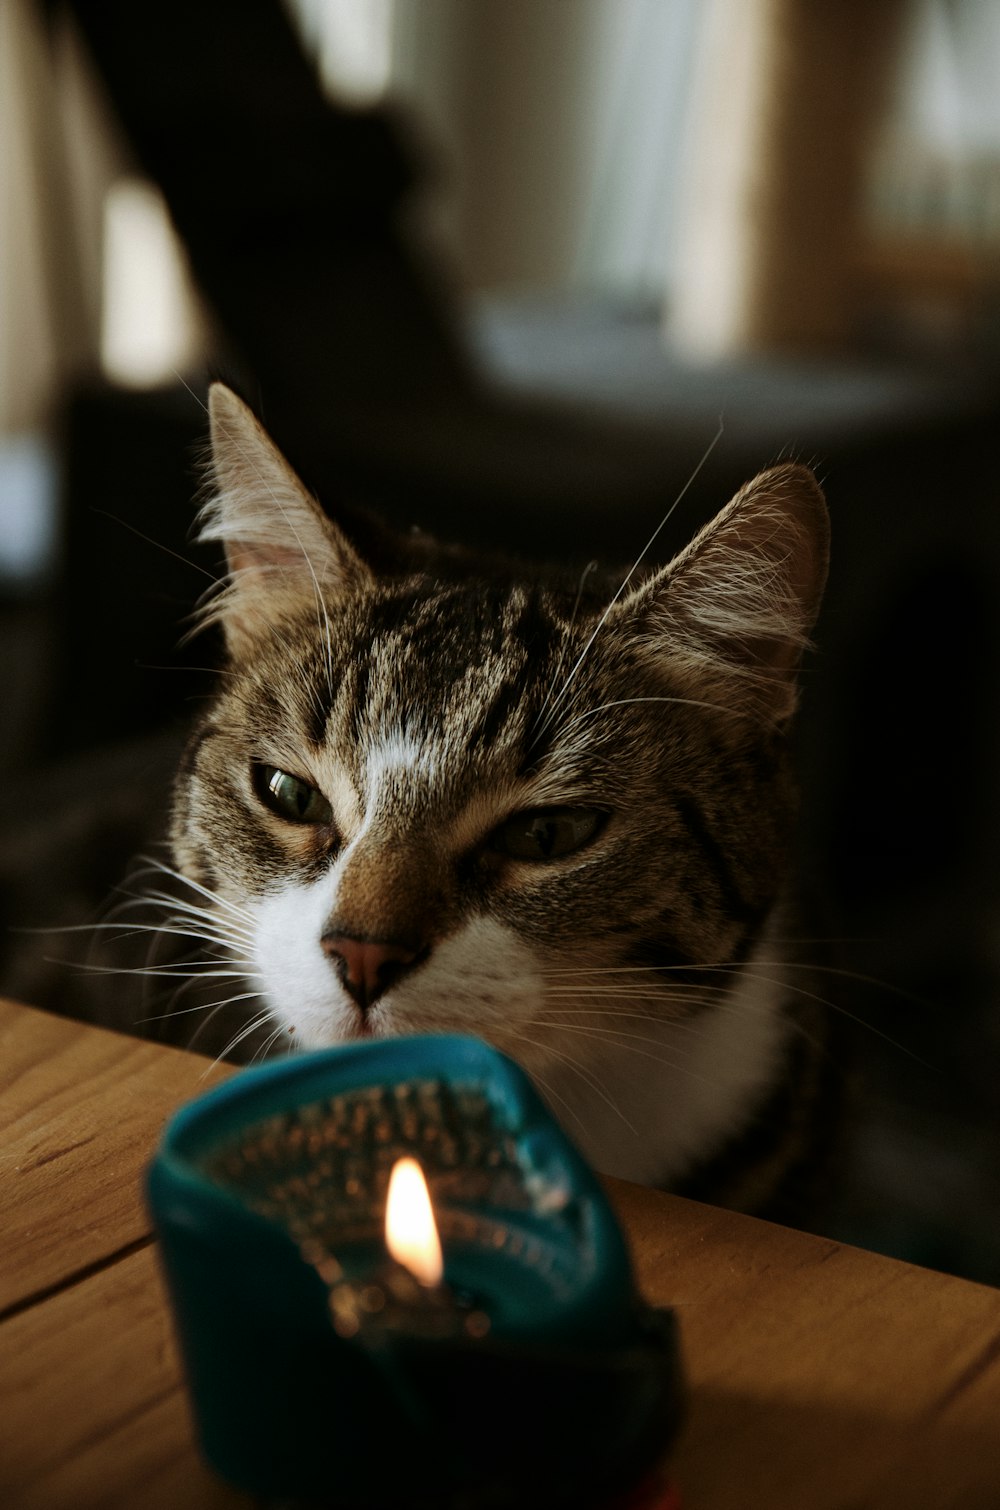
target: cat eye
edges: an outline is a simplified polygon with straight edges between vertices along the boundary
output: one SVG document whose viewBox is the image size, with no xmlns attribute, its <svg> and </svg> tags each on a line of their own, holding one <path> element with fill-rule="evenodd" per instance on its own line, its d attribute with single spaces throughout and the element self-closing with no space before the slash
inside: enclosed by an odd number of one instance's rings
<svg viewBox="0 0 1000 1510">
<path fill-rule="evenodd" d="M 491 834 L 487 845 L 493 851 L 515 859 L 544 863 L 564 857 L 584 847 L 603 827 L 607 815 L 602 811 L 586 808 L 558 807 L 519 812 L 510 817 Z"/>
<path fill-rule="evenodd" d="M 332 822 L 332 810 L 330 804 L 320 791 L 302 779 L 280 769 L 258 764 L 254 769 L 254 785 L 258 796 L 263 803 L 279 816 L 293 823 L 324 825 Z"/>
</svg>

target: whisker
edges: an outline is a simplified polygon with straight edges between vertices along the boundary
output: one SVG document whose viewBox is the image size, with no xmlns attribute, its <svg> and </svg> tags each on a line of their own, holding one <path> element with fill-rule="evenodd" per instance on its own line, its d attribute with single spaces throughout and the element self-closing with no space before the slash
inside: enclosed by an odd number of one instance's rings
<svg viewBox="0 0 1000 1510">
<path fill-rule="evenodd" d="M 808 1000 L 839 1014 L 875 1035 L 925 1068 L 932 1069 L 936 1068 L 896 1039 L 841 1005 L 782 978 L 761 975 L 755 971 L 744 970 L 742 978 L 773 986 L 791 993 L 801 999 Z M 693 967 L 708 969 L 735 970 L 742 967 L 733 966 Z"/>
<path fill-rule="evenodd" d="M 221 1062 L 230 1056 L 238 1045 L 272 1019 L 271 1009 L 267 1008 L 258 1015 L 249 1019 L 229 1041 L 202 1074 L 202 1079 Z M 218 1004 L 220 1008 L 229 1005 L 229 1001 Z"/>
<path fill-rule="evenodd" d="M 537 1070 L 532 1070 L 532 1078 L 552 1101 L 557 1103 L 563 1108 L 567 1115 L 575 1121 L 583 1133 L 587 1131 L 586 1124 L 580 1114 L 565 1097 L 555 1090 Z M 513 1038 L 533 1045 L 532 1040 L 524 1034 L 508 1030 Z"/>
<path fill-rule="evenodd" d="M 172 1020 L 177 1017 L 199 1013 L 209 1012 L 213 1014 L 224 1006 L 228 1006 L 241 1001 L 259 999 L 263 993 L 259 991 L 248 991 L 226 998 L 222 1003 L 201 1003 L 181 1008 L 172 1008 L 164 1013 L 137 1019 L 137 1025 L 148 1025 L 156 1022 Z"/>
<path fill-rule="evenodd" d="M 97 506 L 92 506 L 91 512 L 99 516 L 103 516 L 136 536 L 144 542 L 161 551 L 196 572 L 214 582 L 213 574 L 194 561 L 147 534 L 133 524 L 108 510 Z"/>
<path fill-rule="evenodd" d="M 155 856 L 141 854 L 135 858 L 139 867 L 132 874 L 134 879 L 152 873 L 162 874 L 188 888 L 207 900 L 228 910 L 248 918 L 252 916 L 248 910 L 231 901 L 218 892 L 178 870 L 167 862 Z"/>
<path fill-rule="evenodd" d="M 214 944 L 231 954 L 237 943 L 252 945 L 254 941 L 250 932 L 226 932 L 220 927 L 213 927 L 211 915 L 206 915 L 207 922 L 200 927 L 188 926 L 171 926 L 170 922 L 126 923 L 120 920 L 114 922 L 27 928 L 13 931 L 45 935 L 53 934 L 110 933 L 112 943 L 151 932 L 159 936 L 174 936 L 194 940 L 206 944 Z"/>
<path fill-rule="evenodd" d="M 587 577 L 598 569 L 597 560 L 591 560 L 582 572 L 578 586 L 576 596 L 556 666 L 546 696 L 536 716 L 536 723 L 542 718 L 552 696 L 565 660 L 570 638 L 575 622 Z"/>
<path fill-rule="evenodd" d="M 883 980 L 840 967 L 815 965 L 808 961 L 778 960 L 750 961 L 731 961 L 673 966 L 570 967 L 543 971 L 548 983 L 565 978 L 568 984 L 547 983 L 547 996 L 583 997 L 589 994 L 603 999 L 684 1001 L 680 995 L 667 994 L 669 980 L 664 980 L 665 993 L 644 995 L 642 987 L 627 986 L 590 987 L 569 983 L 572 977 L 619 976 L 640 974 L 669 977 L 673 973 L 726 974 L 736 981 L 753 981 L 782 990 L 799 999 L 810 1001 L 856 1024 L 925 1068 L 935 1068 L 903 1043 L 843 1005 L 785 978 L 784 973 L 788 969 L 852 980 L 869 985 L 918 1005 L 931 1006 L 912 993 Z M 713 1010 L 728 1009 L 741 1012 L 746 1010 L 746 1004 L 725 1001 L 731 989 L 708 981 L 692 989 L 700 995 L 686 995 L 691 1004 L 716 994 Z M 775 975 L 761 974 L 762 969 L 783 972 Z"/>
<path fill-rule="evenodd" d="M 243 999 L 239 997 L 225 999 L 220 1002 L 210 1005 L 207 1014 L 191 1036 L 187 1044 L 188 1050 L 194 1050 L 203 1034 L 207 1032 L 215 1018 L 235 1001 Z M 251 999 L 255 994 L 259 997 L 261 993 L 251 993 L 247 999 Z"/>
<path fill-rule="evenodd" d="M 569 729 L 587 719 L 610 709 L 638 704 L 669 704 L 695 707 L 716 712 L 723 711 L 735 717 L 749 717 L 748 713 L 738 710 L 725 708 L 722 704 L 702 700 L 672 696 L 644 696 L 614 700 L 584 711 L 576 715 L 560 727 L 560 737 L 564 736 Z"/>
<path fill-rule="evenodd" d="M 279 1023 L 265 1040 L 258 1050 L 255 1050 L 250 1062 L 255 1063 L 259 1060 L 263 1061 L 267 1058 L 275 1044 L 281 1039 L 285 1031 L 284 1025 Z"/>
<path fill-rule="evenodd" d="M 556 1049 L 551 1045 L 545 1044 L 546 1052 L 577 1074 L 580 1079 L 619 1117 L 632 1132 L 636 1134 L 636 1130 L 619 1105 L 611 1098 L 590 1069 L 581 1065 L 565 1049 Z M 523 1034 L 514 1034 L 534 1047 L 538 1046 L 534 1041 Z"/>
<path fill-rule="evenodd" d="M 648 1049 L 636 1047 L 635 1044 L 646 1044 L 661 1048 L 666 1047 L 657 1039 L 637 1034 L 623 1033 L 612 1027 L 602 1028 L 594 1025 L 572 1024 L 562 1023 L 560 1027 L 561 1031 L 576 1032 L 584 1036 L 599 1038 L 604 1041 L 611 1040 L 612 1044 L 625 1050 L 682 1073 L 706 1085 L 711 1083 L 708 1078 L 691 1070 L 668 1055 L 650 1053 Z"/>
<path fill-rule="evenodd" d="M 676 1020 L 666 1017 L 661 1013 L 624 1011 L 612 1005 L 608 1007 L 593 1008 L 557 1007 L 545 1007 L 538 1009 L 534 1015 L 536 1020 L 552 1021 L 558 1023 L 559 1019 L 581 1017 L 612 1018 L 616 1021 L 627 1019 L 646 1022 L 672 1028 L 678 1025 Z M 631 1002 L 634 998 L 625 998 Z"/>
<path fill-rule="evenodd" d="M 592 646 L 614 607 L 669 520 L 702 470 L 722 436 L 724 429 L 723 421 L 720 416 L 717 431 L 685 484 L 663 517 L 611 599 L 566 679 L 561 690 L 552 703 L 548 716 L 537 729 L 536 740 L 542 735 L 550 724 L 558 706 L 563 700 Z"/>
</svg>

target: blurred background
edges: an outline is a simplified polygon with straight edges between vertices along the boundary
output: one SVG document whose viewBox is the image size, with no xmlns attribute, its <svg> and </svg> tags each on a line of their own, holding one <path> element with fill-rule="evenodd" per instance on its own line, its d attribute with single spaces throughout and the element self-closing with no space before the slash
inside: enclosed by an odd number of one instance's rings
<svg viewBox="0 0 1000 1510">
<path fill-rule="evenodd" d="M 205 646 L 179 647 L 179 629 L 216 563 L 189 540 L 208 377 L 225 376 L 253 403 L 308 484 L 366 528 L 364 510 L 469 542 L 574 562 L 630 562 L 723 431 L 661 539 L 666 558 L 752 474 L 784 455 L 811 462 L 828 490 L 835 543 L 830 590 L 806 675 L 799 751 L 804 790 L 799 889 L 815 901 L 816 955 L 828 966 L 822 989 L 855 1043 L 859 1090 L 848 1186 L 828 1229 L 846 1241 L 1000 1284 L 1000 806 L 997 802 L 1000 528 L 995 458 L 1000 410 L 1000 7 L 982 0 L 310 0 L 177 0 L 133 6 L 122 0 L 0 0 L 0 767 L 8 824 L 25 825 L 50 768 L 82 769 L 104 749 L 184 719 L 204 689 Z"/>
</svg>

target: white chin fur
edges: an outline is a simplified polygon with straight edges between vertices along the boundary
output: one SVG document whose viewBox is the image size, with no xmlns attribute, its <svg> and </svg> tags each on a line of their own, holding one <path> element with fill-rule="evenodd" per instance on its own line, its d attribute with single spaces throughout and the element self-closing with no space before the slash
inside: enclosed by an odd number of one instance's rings
<svg viewBox="0 0 1000 1510">
<path fill-rule="evenodd" d="M 486 1039 L 521 1063 L 579 1148 L 600 1171 L 645 1184 L 666 1185 L 718 1148 L 740 1124 L 771 1085 L 788 1030 L 780 1010 L 779 969 L 769 964 L 756 979 L 753 959 L 722 1007 L 682 1021 L 628 1023 L 618 1037 L 610 1030 L 566 1031 L 555 1038 L 535 1025 L 545 1005 L 544 969 L 526 944 L 497 921 L 476 917 L 435 948 L 428 960 L 390 989 L 368 1013 L 367 1034 L 375 1038 L 422 1031 L 466 1033 Z M 294 1042 L 305 1050 L 331 1046 L 361 1037 L 361 1017 L 318 942 L 333 902 L 330 877 L 307 885 L 292 885 L 258 902 L 255 961 L 274 1016 L 294 1032 Z"/>
</svg>

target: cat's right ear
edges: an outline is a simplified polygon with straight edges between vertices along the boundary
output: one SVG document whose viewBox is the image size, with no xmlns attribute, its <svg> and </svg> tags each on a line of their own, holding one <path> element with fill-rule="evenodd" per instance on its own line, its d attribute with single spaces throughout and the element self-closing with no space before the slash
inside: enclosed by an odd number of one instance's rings
<svg viewBox="0 0 1000 1510">
<path fill-rule="evenodd" d="M 656 659 L 667 653 L 675 675 L 685 664 L 693 686 L 707 689 L 721 672 L 726 680 L 726 704 L 730 710 L 780 726 L 795 710 L 797 669 L 819 609 L 827 572 L 829 552 L 829 519 L 822 491 L 808 467 L 786 461 L 762 473 L 746 485 L 671 563 L 657 571 L 616 604 L 608 623 L 623 622 Z"/>
<path fill-rule="evenodd" d="M 274 621 L 305 600 L 321 609 L 341 593 L 362 587 L 371 581 L 371 571 L 310 494 L 248 407 L 223 383 L 213 383 L 209 393 L 211 460 L 215 490 L 203 513 L 199 539 L 224 543 L 228 574 L 226 586 L 207 605 L 202 619 L 221 623 L 232 654 L 246 653 Z"/>
</svg>

